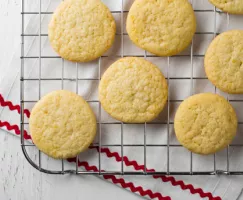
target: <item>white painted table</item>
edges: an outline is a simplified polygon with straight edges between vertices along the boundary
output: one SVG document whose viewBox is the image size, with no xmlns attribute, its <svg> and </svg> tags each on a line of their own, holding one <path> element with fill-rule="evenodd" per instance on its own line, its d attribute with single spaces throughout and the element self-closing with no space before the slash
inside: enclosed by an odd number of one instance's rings
<svg viewBox="0 0 243 200">
<path fill-rule="evenodd" d="M 129 192 L 121 189 L 109 183 L 104 182 L 104 181 L 93 176 L 59 175 L 47 175 L 39 172 L 32 167 L 25 159 L 21 151 L 19 138 L 6 133 L 4 131 L 0 131 L 0 200 L 43 200 L 56 199 L 64 200 L 71 199 L 69 200 L 92 199 L 111 199 L 122 200 L 126 199 L 137 200 L 142 198 L 137 196 L 136 196 Z"/>
</svg>

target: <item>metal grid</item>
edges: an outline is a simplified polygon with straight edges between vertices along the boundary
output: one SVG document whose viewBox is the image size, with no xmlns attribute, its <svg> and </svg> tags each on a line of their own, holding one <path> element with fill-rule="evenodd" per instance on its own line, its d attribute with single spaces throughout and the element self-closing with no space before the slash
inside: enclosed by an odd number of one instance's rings
<svg viewBox="0 0 243 200">
<path fill-rule="evenodd" d="M 42 155 L 41 151 L 39 149 L 39 160 L 37 164 L 31 159 L 27 152 L 26 147 L 31 146 L 36 146 L 33 144 L 25 144 L 24 137 L 24 125 L 28 124 L 24 118 L 24 111 L 25 103 L 36 103 L 37 101 L 24 100 L 24 81 L 38 81 L 39 93 L 39 100 L 41 97 L 41 81 L 61 81 L 62 89 L 64 88 L 64 81 L 68 80 L 71 81 L 76 81 L 76 93 L 78 93 L 78 81 L 89 80 L 101 81 L 101 65 L 102 59 L 109 56 L 101 56 L 99 59 L 98 78 L 79 78 L 78 74 L 79 68 L 76 62 L 76 78 L 74 79 L 64 78 L 64 60 L 58 56 L 42 56 L 41 47 L 42 36 L 49 36 L 46 34 L 42 34 L 41 29 L 41 15 L 50 15 L 54 12 L 43 12 L 41 8 L 41 0 L 39 0 L 39 12 L 25 12 L 24 8 L 25 0 L 22 0 L 22 6 L 21 11 L 22 23 L 21 46 L 21 65 L 20 88 L 20 100 L 21 108 L 20 112 L 21 116 L 20 120 L 21 130 L 21 147 L 26 158 L 32 166 L 42 172 L 50 174 L 91 174 L 102 175 L 106 174 L 113 175 L 185 175 L 218 175 L 222 174 L 229 175 L 243 175 L 243 171 L 230 171 L 229 168 L 230 163 L 229 160 L 229 147 L 243 147 L 241 144 L 232 144 L 227 147 L 227 155 L 226 159 L 227 165 L 227 170 L 217 170 L 216 161 L 216 156 L 214 153 L 213 166 L 214 166 L 212 171 L 193 171 L 193 153 L 190 153 L 190 170 L 181 172 L 177 171 L 170 171 L 170 148 L 177 147 L 181 147 L 181 145 L 170 144 L 170 125 L 173 125 L 173 122 L 170 122 L 170 104 L 173 102 L 181 102 L 184 100 L 170 100 L 170 89 L 168 92 L 168 104 L 167 122 L 149 122 L 144 124 L 144 144 L 124 144 L 123 140 L 124 126 L 127 123 L 117 122 L 101 122 L 101 105 L 99 101 L 93 100 L 87 101 L 90 103 L 98 103 L 99 107 L 98 122 L 99 138 L 99 142 L 92 145 L 91 147 L 99 148 L 98 161 L 99 172 L 95 172 L 81 171 L 78 166 L 78 162 L 76 162 L 76 170 L 65 169 L 64 160 L 61 160 L 61 166 L 60 170 L 54 171 L 43 168 L 41 159 Z M 124 171 L 124 164 L 123 157 L 124 147 L 143 147 L 144 155 L 144 171 Z M 167 170 L 151 172 L 146 170 L 147 168 L 147 147 L 167 147 Z M 120 147 L 122 160 L 121 163 L 121 171 L 101 171 L 101 147 Z M 121 129 L 121 144 L 101 145 L 101 124 L 119 124 Z M 147 124 L 159 124 L 167 126 L 167 144 L 146 144 L 147 132 Z M 62 59 L 62 76 L 59 78 L 42 78 L 41 74 L 42 72 L 42 60 L 47 58 L 58 58 Z M 191 77 L 169 77 L 170 63 L 170 57 L 167 58 L 167 81 L 170 86 L 170 80 L 178 79 L 180 80 L 187 79 L 191 81 L 190 94 L 193 95 L 194 80 L 207 80 L 207 77 L 193 77 L 193 59 L 196 57 L 204 57 L 204 54 L 194 54 L 194 42 L 192 41 L 190 53 L 189 55 L 176 55 L 171 57 L 189 57 L 191 64 Z M 39 56 L 25 56 L 24 38 L 30 36 L 34 36 L 39 38 Z M 39 15 L 39 34 L 25 34 L 24 29 L 25 24 L 24 15 Z M 113 13 L 117 13 L 121 14 L 121 33 L 115 33 L 121 36 L 121 53 L 120 57 L 134 56 L 147 58 L 150 57 L 158 57 L 154 55 L 147 55 L 146 50 L 143 55 L 124 55 L 124 35 L 128 35 L 124 31 L 123 23 L 124 17 L 124 13 L 128 13 L 128 11 L 123 10 L 123 0 L 122 1 L 121 11 L 110 11 Z M 25 63 L 25 59 L 38 59 L 39 78 L 24 78 Z M 214 32 L 196 32 L 196 34 L 206 34 L 215 36 L 220 33 L 216 33 L 217 17 L 216 13 L 223 13 L 215 8 L 212 10 L 193 10 L 196 12 L 207 12 L 214 13 Z M 231 102 L 242 102 L 242 100 L 228 100 Z M 227 13 L 227 25 L 229 25 L 229 16 Z M 238 123 L 243 125 L 243 121 Z M 75 160 L 78 161 L 78 155 Z M 215 92 L 216 94 L 216 87 Z"/>
</svg>

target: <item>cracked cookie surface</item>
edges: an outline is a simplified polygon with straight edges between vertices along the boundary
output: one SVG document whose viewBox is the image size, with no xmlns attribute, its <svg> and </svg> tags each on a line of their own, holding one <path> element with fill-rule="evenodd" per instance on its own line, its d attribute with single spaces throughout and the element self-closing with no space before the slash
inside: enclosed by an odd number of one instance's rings
<svg viewBox="0 0 243 200">
<path fill-rule="evenodd" d="M 131 40 L 139 47 L 159 56 L 171 56 L 177 54 L 182 51 L 189 46 L 196 30 L 196 19 L 191 4 L 186 0 L 136 0 L 133 4 L 129 12 L 127 19 L 127 31 Z"/>
<path fill-rule="evenodd" d="M 63 90 L 59 90 L 50 93 L 45 96 L 39 101 L 36 104 L 32 110 L 30 118 L 30 130 L 32 139 L 34 143 L 41 151 L 50 156 L 54 158 L 59 159 L 72 158 L 87 149 L 94 139 L 96 134 L 96 119 L 94 114 L 87 102 L 81 97 L 72 92 Z"/>
<path fill-rule="evenodd" d="M 226 147 L 231 143 L 236 134 L 237 128 L 237 119 L 236 114 L 234 110 L 230 104 L 222 97 L 216 94 L 208 93 L 202 93 L 190 97 L 183 101 L 179 107 L 176 113 L 174 121 L 174 125 L 176 136 L 179 142 L 186 148 L 191 151 L 195 153 L 202 154 L 211 154 L 216 152 Z"/>
<path fill-rule="evenodd" d="M 243 14 L 243 1 L 241 0 L 209 0 L 209 2 L 210 2 L 218 8 L 222 10 L 223 11 L 233 14 Z"/>
<path fill-rule="evenodd" d="M 107 112 L 113 117 L 118 120 L 129 123 L 142 123 L 151 121 L 156 118 L 163 109 L 167 101 L 168 92 L 167 83 L 164 77 L 159 68 L 148 61 L 142 58 L 131 57 L 127 57 L 119 60 L 112 64 L 106 71 L 102 77 L 99 87 L 99 98 L 104 109 Z"/>
<path fill-rule="evenodd" d="M 217 36 L 210 45 L 206 53 L 205 58 L 205 70 L 209 80 L 218 88 L 225 92 L 235 94 L 243 94 L 243 30 L 233 30 L 231 31 L 225 32 Z"/>
<path fill-rule="evenodd" d="M 63 58 L 71 61 L 80 62 L 87 62 L 96 59 L 101 56 L 111 47 L 113 43 L 115 38 L 116 28 L 115 21 L 111 13 L 107 7 L 99 0 L 64 0 L 58 7 L 54 13 L 51 20 L 49 24 L 48 32 L 49 38 L 51 45 L 56 52 Z"/>
</svg>

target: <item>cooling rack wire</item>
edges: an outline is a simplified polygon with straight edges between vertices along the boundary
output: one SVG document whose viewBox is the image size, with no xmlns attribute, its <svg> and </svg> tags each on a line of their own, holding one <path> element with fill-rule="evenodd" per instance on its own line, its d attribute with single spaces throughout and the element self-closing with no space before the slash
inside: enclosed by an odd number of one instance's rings
<svg viewBox="0 0 243 200">
<path fill-rule="evenodd" d="M 94 172 L 86 171 L 78 167 L 78 162 L 76 162 L 76 169 L 67 169 L 64 160 L 61 160 L 61 166 L 59 170 L 55 170 L 45 169 L 42 165 L 42 153 L 38 150 L 38 161 L 34 161 L 30 156 L 26 148 L 29 147 L 34 148 L 35 144 L 27 144 L 24 140 L 24 134 L 25 126 L 29 124 L 27 123 L 24 114 L 25 104 L 30 103 L 35 103 L 41 98 L 42 84 L 43 81 L 59 81 L 63 90 L 64 88 L 64 81 L 75 81 L 76 85 L 75 88 L 77 94 L 79 90 L 79 81 L 100 81 L 102 71 L 101 66 L 102 59 L 107 58 L 109 55 L 105 55 L 99 58 L 98 63 L 98 78 L 79 78 L 79 67 L 77 62 L 76 65 L 76 78 L 74 79 L 65 78 L 64 75 L 65 62 L 60 56 L 47 56 L 42 55 L 42 37 L 48 36 L 48 34 L 42 34 L 42 15 L 51 15 L 53 12 L 42 11 L 42 0 L 39 0 L 39 12 L 33 12 L 25 11 L 25 4 L 26 0 L 22 0 L 22 8 L 21 13 L 22 23 L 21 46 L 21 65 L 20 88 L 20 94 L 21 114 L 20 118 L 21 132 L 21 145 L 24 155 L 31 165 L 40 171 L 51 174 L 72 174 L 125 175 L 206 175 L 214 175 L 218 174 L 233 175 L 243 175 L 243 171 L 230 171 L 229 152 L 229 148 L 234 147 L 243 147 L 243 144 L 232 144 L 227 147 L 226 156 L 226 170 L 218 170 L 216 163 L 216 153 L 213 157 L 213 170 L 208 171 L 193 171 L 193 160 L 194 154 L 190 152 L 190 169 L 186 171 L 178 171 L 170 170 L 170 162 L 172 158 L 170 155 L 170 148 L 181 147 L 179 144 L 170 144 L 170 134 L 172 122 L 170 120 L 170 111 L 171 103 L 175 102 L 179 103 L 184 100 L 175 100 L 171 99 L 170 82 L 173 80 L 190 80 L 190 94 L 194 95 L 194 80 L 207 80 L 207 77 L 194 77 L 194 58 L 203 58 L 205 54 L 194 54 L 194 39 L 192 42 L 190 49 L 190 54 L 186 55 L 177 55 L 167 58 L 167 80 L 169 87 L 169 96 L 167 106 L 167 122 L 155 122 L 145 123 L 143 126 L 143 144 L 124 144 L 124 127 L 125 123 L 119 122 L 107 122 L 101 120 L 101 103 L 97 100 L 88 100 L 89 103 L 94 103 L 98 104 L 98 142 L 93 144 L 90 148 L 96 148 L 98 151 L 98 171 Z M 124 147 L 139 147 L 143 148 L 143 171 L 128 171 L 124 170 Z M 166 158 L 166 170 L 160 171 L 155 171 L 147 170 L 147 147 L 163 147 L 167 149 Z M 116 147 L 120 148 L 121 156 L 121 170 L 117 171 L 101 170 L 101 156 L 102 148 L 108 148 L 110 147 Z M 170 73 L 171 59 L 175 57 L 188 57 L 190 60 L 190 77 L 170 77 Z M 167 132 L 167 144 L 147 144 L 147 125 L 165 125 Z M 42 59 L 62 59 L 62 68 L 61 77 L 55 78 L 42 78 Z M 120 144 L 114 144 L 106 145 L 102 144 L 102 130 L 101 126 L 107 124 L 115 124 L 120 125 Z M 121 37 L 121 48 L 120 55 L 113 55 L 113 57 L 125 57 L 132 56 L 143 57 L 146 59 L 156 57 L 155 55 L 150 55 L 145 50 L 144 55 L 128 55 L 124 54 L 124 38 L 127 34 L 124 29 L 124 15 L 129 11 L 124 9 L 124 0 L 121 0 L 121 10 L 111 11 L 114 14 L 121 14 L 120 21 L 121 25 L 120 30 L 121 31 L 115 34 Z M 25 37 L 37 37 L 39 45 L 38 56 L 25 56 Z M 196 35 L 211 35 L 215 36 L 220 33 L 216 31 L 217 23 L 217 16 L 223 13 L 214 7 L 214 9 L 210 9 L 204 10 L 194 9 L 195 13 L 213 13 L 213 32 L 196 32 Z M 40 75 L 36 78 L 27 78 L 24 76 L 25 72 L 25 61 L 29 59 L 38 59 L 38 73 Z M 38 100 L 25 100 L 25 85 L 26 81 L 38 81 Z M 38 33 L 25 33 L 25 16 L 38 15 L 39 21 L 39 29 Z M 227 27 L 229 27 L 230 17 L 227 13 Z M 231 100 L 227 99 L 231 102 L 243 102 L 243 100 Z M 192 6 L 194 0 L 191 0 Z M 214 88 L 215 93 L 218 91 Z M 239 122 L 239 124 L 243 124 L 243 122 Z M 77 155 L 76 161 L 78 161 L 78 157 Z"/>
</svg>

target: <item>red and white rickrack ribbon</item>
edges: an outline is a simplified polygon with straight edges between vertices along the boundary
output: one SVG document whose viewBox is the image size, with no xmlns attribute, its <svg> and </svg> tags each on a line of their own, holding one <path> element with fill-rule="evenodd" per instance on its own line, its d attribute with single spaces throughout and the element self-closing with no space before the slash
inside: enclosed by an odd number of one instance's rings
<svg viewBox="0 0 243 200">
<path fill-rule="evenodd" d="M 123 188 L 126 189 L 126 188 L 130 190 L 131 192 L 136 193 L 137 193 L 142 196 L 146 196 L 152 199 L 158 198 L 156 199 L 160 200 L 170 200 L 172 199 L 168 196 L 162 196 L 162 194 L 157 192 L 156 193 L 149 189 L 147 190 L 144 189 L 140 186 L 136 186 L 131 182 L 127 182 L 122 178 L 117 178 L 116 176 L 112 175 L 103 175 L 104 180 L 108 180 L 117 185 L 119 185 Z M 13 132 L 17 135 L 20 135 L 20 130 L 18 126 L 16 125 L 12 125 L 8 122 L 4 122 L 0 120 L 0 128 L 6 127 L 5 128 L 9 131 L 15 131 Z M 99 171 L 97 167 L 93 165 L 88 165 L 90 164 L 86 161 L 82 161 L 82 162 L 78 160 L 78 166 L 81 167 L 85 168 L 88 171 L 98 172 Z M 31 139 L 30 135 L 26 134 L 25 133 L 24 137 L 26 140 L 30 140 Z M 67 159 L 68 162 L 75 162 L 76 164 L 76 158 L 71 158 L 73 159 Z M 100 170 L 103 171 L 105 170 Z"/>
<path fill-rule="evenodd" d="M 113 175 L 104 175 L 103 178 L 112 182 L 117 185 L 119 185 L 123 188 L 129 188 L 132 192 L 137 193 L 142 196 L 147 196 L 152 199 L 168 200 L 172 198 L 168 196 L 164 197 L 162 194 L 157 192 L 155 193 L 151 190 L 145 190 L 140 186 L 136 186 L 131 182 L 127 182 L 122 178 L 118 178 Z M 217 196 L 218 197 L 213 197 L 212 193 L 203 191 L 202 188 L 196 188 L 190 184 L 186 184 L 181 180 L 177 180 L 172 176 L 163 176 L 153 175 L 152 177 L 155 179 L 159 179 L 163 182 L 169 182 L 173 186 L 179 186 L 183 190 L 189 190 L 191 194 L 198 194 L 202 198 L 206 198 L 206 197 L 210 200 L 222 200 L 222 198 Z M 12 111 L 16 111 L 20 113 L 20 105 L 15 105 L 10 101 L 5 101 L 2 95 L 0 93 L 0 106 L 4 107 L 8 107 Z M 137 171 L 144 170 L 144 165 L 140 165 L 134 160 L 129 160 L 128 156 L 123 156 L 123 161 L 126 166 L 131 166 Z M 111 152 L 109 148 L 101 148 L 101 153 L 103 153 L 109 158 L 114 158 L 118 162 L 122 162 L 122 158 L 118 152 Z M 5 127 L 7 130 L 16 132 L 14 133 L 20 136 L 20 130 L 18 125 L 11 125 L 7 122 L 0 121 L 0 127 Z M 78 166 L 83 167 L 88 171 L 98 171 L 98 168 L 95 166 L 91 166 L 86 162 L 82 162 L 78 161 Z M 31 138 L 27 131 L 24 131 L 24 138 L 29 141 Z M 30 111 L 25 108 L 24 113 L 29 119 L 30 115 Z M 76 158 L 74 159 L 68 159 L 69 162 L 76 162 Z M 154 169 L 147 169 L 148 172 L 154 172 Z M 94 148 L 98 151 L 99 151 L 99 148 Z"/>
</svg>

